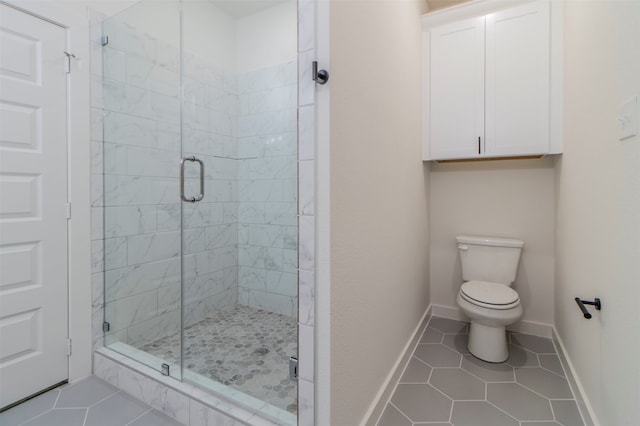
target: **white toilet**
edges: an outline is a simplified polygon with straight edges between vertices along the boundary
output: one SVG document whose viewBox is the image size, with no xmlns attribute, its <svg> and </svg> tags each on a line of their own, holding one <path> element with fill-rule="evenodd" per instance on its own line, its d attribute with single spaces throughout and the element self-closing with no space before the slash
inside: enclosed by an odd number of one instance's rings
<svg viewBox="0 0 640 426">
<path fill-rule="evenodd" d="M 463 312 L 471 321 L 468 346 L 469 351 L 476 357 L 485 361 L 496 363 L 504 362 L 509 357 L 505 327 L 520 320 L 523 312 L 518 293 L 510 287 L 516 277 L 518 264 L 524 242 L 515 239 L 469 236 L 456 236 L 461 259 L 463 280 L 456 302 Z"/>
</svg>

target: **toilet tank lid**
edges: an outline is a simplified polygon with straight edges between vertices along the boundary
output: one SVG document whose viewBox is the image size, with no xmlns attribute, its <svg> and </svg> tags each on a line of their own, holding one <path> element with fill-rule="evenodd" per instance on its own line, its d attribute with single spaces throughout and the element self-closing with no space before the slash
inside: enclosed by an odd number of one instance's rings
<svg viewBox="0 0 640 426">
<path fill-rule="evenodd" d="M 522 248 L 524 244 L 523 241 L 515 239 L 505 238 L 490 237 L 478 236 L 471 236 L 463 235 L 461 236 L 457 236 L 456 239 L 459 244 L 467 244 L 480 245 L 491 246 L 512 247 Z"/>
</svg>

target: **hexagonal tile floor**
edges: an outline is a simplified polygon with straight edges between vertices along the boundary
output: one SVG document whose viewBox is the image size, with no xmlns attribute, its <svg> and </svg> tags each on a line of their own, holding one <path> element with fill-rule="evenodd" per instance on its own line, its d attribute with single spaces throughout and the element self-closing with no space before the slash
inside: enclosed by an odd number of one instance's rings
<svg viewBox="0 0 640 426">
<path fill-rule="evenodd" d="M 94 376 L 90 376 L 75 383 L 61 386 L 42 394 L 5 411 L 0 414 L 0 426 L 52 426 L 56 425 L 73 426 L 180 426 L 180 423 L 140 401 L 131 397 L 113 386 Z"/>
<path fill-rule="evenodd" d="M 468 334 L 468 324 L 464 322 L 432 317 L 376 426 L 447 425 L 452 426 L 517 426 L 530 424 L 572 426 L 585 426 L 551 339 L 516 333 L 509 333 L 510 358 L 504 363 L 495 364 L 482 361 L 470 354 L 467 348 Z"/>
</svg>

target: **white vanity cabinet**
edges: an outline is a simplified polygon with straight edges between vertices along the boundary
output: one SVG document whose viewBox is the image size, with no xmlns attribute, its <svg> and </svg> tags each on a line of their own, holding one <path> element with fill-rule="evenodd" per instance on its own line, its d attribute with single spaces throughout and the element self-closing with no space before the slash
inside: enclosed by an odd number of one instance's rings
<svg viewBox="0 0 640 426">
<path fill-rule="evenodd" d="M 561 152 L 561 95 L 552 91 L 561 87 L 561 64 L 551 64 L 556 57 L 560 58 L 552 44 L 559 42 L 551 30 L 551 3 L 544 1 L 534 1 L 480 15 L 447 21 L 447 13 L 464 16 L 460 11 L 472 6 L 462 6 L 451 12 L 443 9 L 435 19 L 426 14 L 423 22 L 425 26 L 424 39 L 424 160 L 473 159 L 501 157 L 535 156 Z M 479 2 L 490 7 L 495 2 Z M 466 14 L 474 14 L 471 8 Z"/>
</svg>

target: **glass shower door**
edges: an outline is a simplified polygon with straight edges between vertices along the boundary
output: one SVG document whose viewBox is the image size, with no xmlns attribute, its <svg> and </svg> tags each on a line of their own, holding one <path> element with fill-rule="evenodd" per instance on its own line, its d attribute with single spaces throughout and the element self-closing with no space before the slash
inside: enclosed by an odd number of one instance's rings
<svg viewBox="0 0 640 426">
<path fill-rule="evenodd" d="M 297 407 L 297 381 L 290 377 L 290 359 L 297 357 L 297 6 L 296 0 L 249 2 L 213 1 L 183 1 L 182 51 L 183 67 L 183 156 L 197 158 L 204 163 L 205 197 L 196 203 L 183 202 L 183 377 L 253 409 L 268 407 L 288 423 L 295 423 Z M 185 173 L 187 194 L 199 195 L 199 167 L 190 162 Z"/>
<path fill-rule="evenodd" d="M 182 258 L 181 235 L 181 216 L 179 192 L 179 162 L 181 155 L 180 114 L 180 10 L 178 2 L 143 1 L 103 21 L 102 59 L 104 226 L 104 296 L 105 302 L 104 345 L 173 377 L 181 378 L 181 266 Z"/>
<path fill-rule="evenodd" d="M 297 355 L 298 260 L 297 191 L 297 4 L 295 0 L 248 2 L 210 1 L 161 2 L 145 0 L 104 21 L 103 65 L 105 284 L 105 345 L 169 375 L 193 383 L 282 424 L 296 424 L 297 382 L 289 373 Z"/>
</svg>

